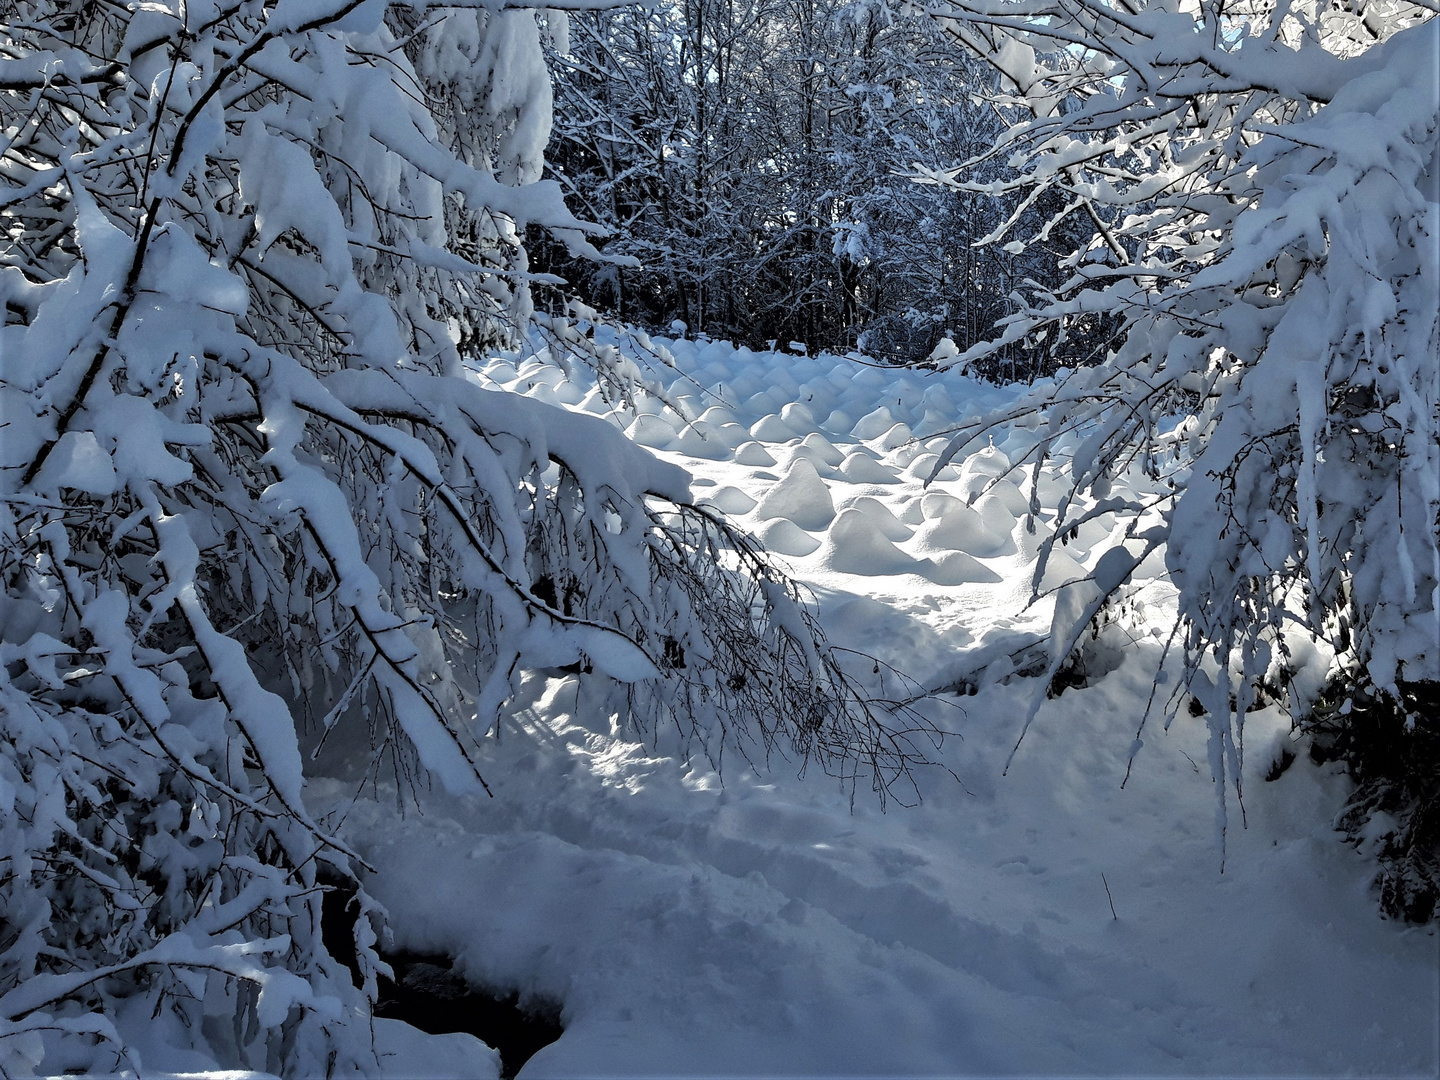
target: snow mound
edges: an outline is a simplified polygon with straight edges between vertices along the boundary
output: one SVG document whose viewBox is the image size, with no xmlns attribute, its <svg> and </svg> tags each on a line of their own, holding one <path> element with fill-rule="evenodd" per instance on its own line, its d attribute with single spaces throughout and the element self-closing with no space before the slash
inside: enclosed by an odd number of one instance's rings
<svg viewBox="0 0 1440 1080">
<path fill-rule="evenodd" d="M 916 550 L 927 553 L 956 551 L 986 557 L 998 551 L 1005 543 L 1005 537 L 997 536 L 988 530 L 980 514 L 953 497 L 943 496 L 952 504 L 944 506 L 943 513 L 927 519 L 915 534 L 914 546 Z"/>
<path fill-rule="evenodd" d="M 725 425 L 737 423 L 737 415 L 730 409 L 722 405 L 714 405 L 708 407 L 699 415 L 698 420 L 718 428 Z"/>
<path fill-rule="evenodd" d="M 747 441 L 738 446 L 734 454 L 734 461 L 739 464 L 748 466 L 765 467 L 776 465 L 776 460 L 759 441 Z"/>
<path fill-rule="evenodd" d="M 740 515 L 748 513 L 756 507 L 756 500 L 737 487 L 726 485 L 718 488 L 700 500 L 701 504 L 710 504 L 728 515 Z"/>
<path fill-rule="evenodd" d="M 996 555 L 1008 553 L 1017 549 L 1012 538 L 1018 515 L 1009 508 L 1001 497 L 995 494 L 984 495 L 975 503 L 974 508 L 981 518 L 988 533 L 997 538 L 997 547 L 991 554 Z"/>
<path fill-rule="evenodd" d="M 771 487 L 760 501 L 755 513 L 758 518 L 786 518 L 803 529 L 818 530 L 825 528 L 835 517 L 835 509 L 828 487 L 808 457 L 796 456 L 790 463 L 785 475 Z"/>
<path fill-rule="evenodd" d="M 994 583 L 1002 580 L 999 574 L 963 551 L 950 551 L 921 560 L 924 567 L 920 572 L 934 583 L 946 586 L 956 586 L 975 583 Z"/>
<path fill-rule="evenodd" d="M 930 408 L 925 410 L 919 422 L 913 425 L 917 437 L 928 437 L 955 428 L 955 418 L 953 413 L 934 408 Z"/>
<path fill-rule="evenodd" d="M 752 425 L 749 430 L 751 437 L 757 441 L 764 442 L 784 442 L 798 438 L 798 433 L 792 428 L 778 415 L 774 413 L 770 413 Z"/>
<path fill-rule="evenodd" d="M 626 432 L 630 438 L 641 445 L 657 449 L 663 449 L 675 443 L 677 438 L 674 425 L 661 416 L 643 413 L 636 417 L 634 422 Z"/>
<path fill-rule="evenodd" d="M 871 441 L 884 450 L 895 450 L 912 442 L 914 438 L 913 432 L 907 424 L 901 422 L 893 425 L 879 436 Z"/>
<path fill-rule="evenodd" d="M 922 483 L 936 481 L 952 482 L 960 479 L 960 475 L 953 465 L 947 465 L 937 471 L 934 466 L 940 461 L 939 454 L 924 452 L 912 460 L 905 468 L 905 474 Z"/>
<path fill-rule="evenodd" d="M 993 480 L 1005 475 L 1012 468 L 1012 462 L 1003 452 L 993 446 L 990 446 L 966 458 L 960 470 L 960 487 L 967 496 L 981 492 Z"/>
<path fill-rule="evenodd" d="M 887 406 L 880 406 L 865 415 L 852 426 L 851 433 L 857 439 L 868 441 L 879 437 L 894 428 L 897 422 L 895 417 Z"/>
<path fill-rule="evenodd" d="M 773 415 L 779 420 L 778 413 L 786 395 L 772 391 L 761 391 L 750 396 L 746 403 L 747 411 L 755 415 L 766 417 Z"/>
<path fill-rule="evenodd" d="M 768 551 L 792 557 L 802 557 L 810 555 L 820 547 L 821 542 L 786 518 L 780 517 L 763 522 L 755 531 L 756 536 Z"/>
<path fill-rule="evenodd" d="M 837 571 L 864 576 L 879 576 L 923 572 L 921 563 L 895 546 L 871 515 L 853 506 L 842 511 L 828 533 L 822 558 L 825 565 Z"/>
<path fill-rule="evenodd" d="M 790 402 L 783 406 L 780 412 L 780 419 L 793 430 L 797 432 L 814 430 L 816 426 L 815 417 L 812 411 L 807 405 L 797 402 Z"/>
<path fill-rule="evenodd" d="M 501 1074 L 501 1065 L 498 1053 L 475 1037 L 464 1033 L 426 1034 L 399 1020 L 376 1017 L 372 1020 L 375 1049 L 384 1075 L 419 1080 L 498 1080 Z M 227 1074 L 215 1073 L 216 1078 Z"/>
<path fill-rule="evenodd" d="M 839 466 L 839 473 L 848 481 L 859 484 L 880 484 L 889 485 L 899 483 L 900 478 L 896 471 L 889 468 L 865 450 L 856 450 L 848 455 Z"/>
<path fill-rule="evenodd" d="M 892 448 L 888 456 L 893 463 L 902 469 L 907 466 L 917 458 L 926 453 L 925 448 L 917 442 L 906 440 Z"/>
<path fill-rule="evenodd" d="M 851 507 L 863 513 L 880 531 L 890 541 L 901 541 L 909 539 L 913 534 L 913 530 L 896 517 L 888 507 L 873 496 L 862 496 L 850 503 Z"/>
<path fill-rule="evenodd" d="M 832 467 L 841 465 L 846 456 L 819 432 L 812 431 L 801 440 L 800 446 L 812 459 Z"/>
<path fill-rule="evenodd" d="M 918 502 L 924 517 L 928 519 L 934 519 L 941 518 L 956 508 L 967 508 L 967 503 L 949 493 L 939 490 L 930 490 L 925 493 Z"/>
<path fill-rule="evenodd" d="M 1085 567 L 1057 544 L 1051 549 L 1039 587 L 1041 591 L 1054 590 L 1064 585 L 1084 579 L 1089 573 Z"/>
<path fill-rule="evenodd" d="M 987 497 L 998 500 L 1013 517 L 1018 518 L 1029 513 L 1030 503 L 1017 484 L 1008 479 L 994 480 L 986 492 Z"/>
<path fill-rule="evenodd" d="M 717 461 L 730 459 L 733 455 L 733 451 L 719 431 L 702 421 L 697 420 L 678 433 L 677 437 L 670 447 L 676 452 L 689 457 Z"/>
</svg>

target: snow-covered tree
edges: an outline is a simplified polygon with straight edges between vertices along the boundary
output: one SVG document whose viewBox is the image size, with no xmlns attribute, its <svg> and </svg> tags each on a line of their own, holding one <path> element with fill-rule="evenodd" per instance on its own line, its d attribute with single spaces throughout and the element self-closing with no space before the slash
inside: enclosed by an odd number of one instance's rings
<svg viewBox="0 0 1440 1080">
<path fill-rule="evenodd" d="M 1033 288 L 998 342 L 1046 334 L 1063 338 L 1074 322 L 1100 312 L 1121 320 L 1116 345 L 1101 366 L 1079 370 L 997 422 L 1041 409 L 1034 461 L 1074 431 L 1074 491 L 1062 510 L 1055 539 L 1094 514 L 1131 515 L 1133 540 L 1104 558 L 1055 651 L 1055 666 L 1146 551 L 1161 543 L 1179 592 L 1189 689 L 1210 716 L 1211 767 L 1222 788 L 1239 780 L 1245 714 L 1265 684 L 1303 712 L 1315 692 L 1292 681 L 1286 631 L 1306 632 L 1330 643 L 1344 687 L 1388 700 L 1412 728 L 1422 718 L 1417 695 L 1440 679 L 1440 324 L 1440 167 L 1435 4 L 1397 0 L 1330 4 L 1217 0 L 941 0 L 928 6 L 950 33 L 990 61 L 1029 116 L 985 157 L 1004 158 L 1016 171 L 1006 180 L 986 184 L 967 179 L 969 163 L 939 179 L 973 190 L 1061 194 L 1064 213 L 1089 217 L 1094 241 L 1067 260 L 1073 276 L 1058 291 Z M 1154 505 L 1113 496 L 1108 481 L 1130 466 L 1141 468 L 1163 486 Z M 1023 227 L 994 237 L 1018 249 L 1037 238 Z M 958 362 L 983 357 L 993 344 L 970 349 Z M 951 456 L 979 432 L 962 430 Z"/>
<path fill-rule="evenodd" d="M 561 259 L 559 272 L 577 280 L 596 304 L 638 324 L 665 327 L 678 318 L 692 330 L 762 344 L 767 338 L 819 342 L 842 317 L 837 305 L 839 272 L 833 245 L 833 189 L 828 158 L 831 105 L 837 94 L 829 49 L 834 4 L 802 0 L 769 0 L 741 5 L 728 0 L 690 0 L 583 14 L 573 20 L 567 52 L 556 52 L 557 130 L 551 161 L 558 178 L 574 187 L 575 203 L 615 233 L 604 249 L 634 265 L 594 268 Z"/>
<path fill-rule="evenodd" d="M 845 0 L 768 0 L 751 4 L 702 0 L 581 13 L 572 19 L 564 50 L 553 50 L 557 100 L 555 140 L 547 163 L 572 195 L 572 206 L 611 230 L 602 248 L 614 263 L 577 261 L 551 245 L 534 250 L 535 262 L 570 279 L 590 303 L 632 323 L 664 329 L 679 318 L 689 329 L 762 347 L 767 340 L 802 340 L 813 348 L 853 348 L 891 361 L 923 360 L 946 330 L 966 344 L 993 333 L 996 321 L 1014 309 L 1009 294 L 1026 277 L 1057 284 L 1056 264 L 1068 227 L 1020 254 L 971 244 L 1004 221 L 1021 196 L 1000 199 L 910 181 L 918 164 L 933 169 L 993 145 L 1008 125 L 991 100 L 994 78 L 980 62 L 957 55 L 931 20 L 874 3 Z M 1016 341 L 990 362 L 995 373 L 1024 370 L 1044 351 Z M 1039 228 L 1045 200 L 1021 210 Z"/>
<path fill-rule="evenodd" d="M 718 518 L 690 504 L 687 475 L 651 457 L 602 420 L 481 387 L 466 374 L 465 357 L 546 333 L 552 354 L 591 363 L 620 398 L 641 374 L 575 323 L 535 313 L 522 233 L 538 226 L 579 253 L 589 245 L 556 184 L 540 179 L 552 108 L 540 34 L 563 34 L 566 19 L 490 3 L 388 5 L 382 0 L 300 0 L 123 4 L 30 0 L 0 6 L 0 291 L 5 303 L 0 355 L 0 1073 L 106 1072 L 138 1066 L 127 1032 L 156 1023 L 224 1065 L 315 1076 L 375 1068 L 367 1020 L 382 965 L 373 947 L 384 915 L 360 887 L 355 945 L 361 988 L 321 942 L 318 871 L 355 876 L 359 856 L 305 808 L 305 759 L 342 740 L 399 780 L 431 774 L 455 792 L 481 792 L 484 737 L 525 670 L 570 666 L 592 707 L 643 724 L 676 721 L 715 757 L 728 746 L 757 759 L 776 748 L 885 789 L 916 752 L 845 679 L 788 584 Z"/>
<path fill-rule="evenodd" d="M 944 336 L 964 348 L 995 336 L 997 323 L 1016 309 L 1011 295 L 1026 278 L 1058 285 L 1057 262 L 1076 238 L 1071 222 L 1021 252 L 981 242 L 1019 207 L 1021 197 L 914 182 L 916 174 L 981 155 L 1003 136 L 1017 110 L 996 92 L 995 74 L 976 58 L 956 51 L 933 21 L 915 13 L 894 13 L 882 3 L 863 3 L 844 8 L 836 68 L 846 88 L 830 141 L 837 190 L 844 193 L 834 246 L 851 267 L 859 348 L 867 354 L 896 362 L 924 360 Z M 1002 379 L 1029 378 L 1047 365 L 1047 350 L 1023 339 L 1009 342 L 987 357 L 975 372 Z M 1036 231 L 1044 222 L 1045 198 L 1018 209 Z M 980 166 L 989 179 L 1001 174 L 1004 163 Z"/>
</svg>

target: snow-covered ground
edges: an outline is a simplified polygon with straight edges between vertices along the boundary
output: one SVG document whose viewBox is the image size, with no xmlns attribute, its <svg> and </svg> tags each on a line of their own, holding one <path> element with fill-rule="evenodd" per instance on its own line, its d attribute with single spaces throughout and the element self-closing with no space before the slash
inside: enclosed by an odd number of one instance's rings
<svg viewBox="0 0 1440 1080">
<path fill-rule="evenodd" d="M 634 1075 L 1358 1074 L 1434 1076 L 1440 1067 L 1440 937 L 1382 921 L 1368 887 L 1373 867 L 1327 827 L 1347 788 L 1339 766 L 1298 761 L 1273 782 L 1263 780 L 1289 732 L 1274 709 L 1251 714 L 1246 730 L 1245 821 L 1232 803 L 1223 874 L 1203 722 L 1182 711 L 1167 733 L 1154 717 L 1125 788 L 1121 784 L 1174 612 L 1166 584 L 1145 584 L 1108 675 L 1044 703 L 1005 775 L 1001 775 L 1041 681 L 990 671 L 978 693 L 924 704 L 935 723 L 956 733 L 935 755 L 949 768 L 918 773 L 919 805 L 887 807 L 783 759 L 758 772 L 728 760 L 722 777 L 701 756 L 685 760 L 666 732 L 649 741 L 577 711 L 573 680 L 532 678 L 481 766 L 496 798 L 464 801 L 432 792 L 401 813 L 392 794 L 356 800 L 341 780 L 311 781 L 310 805 L 329 808 L 379 871 L 370 888 L 388 908 L 398 947 L 448 953 L 474 982 L 562 1000 L 566 1033 L 528 1062 L 523 1077 Z M 1006 480 L 964 505 L 1024 447 L 1022 430 L 955 463 L 924 488 L 945 426 L 1008 401 L 1008 392 L 955 375 L 884 371 L 836 357 L 809 358 L 674 341 L 677 370 L 659 375 L 694 425 L 647 401 L 637 417 L 615 415 L 635 439 L 693 471 L 696 493 L 761 537 L 814 593 L 827 635 L 937 687 L 1049 629 L 1046 603 L 1025 610 L 1038 540 L 1021 523 L 1031 479 Z M 546 364 L 493 362 L 481 372 L 486 382 L 594 412 L 609 411 L 590 382 Z M 463 1043 L 418 1039 L 391 1060 L 396 1075 L 456 1072 Z M 1051 583 L 1091 566 L 1112 537 L 1097 525 L 1055 556 Z M 1040 505 L 1053 508 L 1059 480 L 1041 475 Z M 495 1074 L 492 1056 L 467 1059 L 476 1076 Z"/>
</svg>

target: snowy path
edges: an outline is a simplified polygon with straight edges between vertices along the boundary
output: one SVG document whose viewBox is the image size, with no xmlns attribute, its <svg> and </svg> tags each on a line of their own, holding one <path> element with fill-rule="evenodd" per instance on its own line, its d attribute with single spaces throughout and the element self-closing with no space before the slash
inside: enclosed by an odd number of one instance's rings
<svg viewBox="0 0 1440 1080">
<path fill-rule="evenodd" d="M 381 873 L 371 887 L 390 910 L 400 946 L 448 951 L 474 981 L 551 995 L 565 1002 L 566 1034 L 530 1061 L 522 1076 L 674 1075 L 1319 1074 L 1435 1075 L 1440 1062 L 1437 935 L 1381 922 L 1367 888 L 1371 868 L 1325 826 L 1342 799 L 1344 777 L 1301 760 L 1272 784 L 1262 780 L 1287 727 L 1272 711 L 1253 714 L 1247 729 L 1246 829 L 1233 822 L 1222 876 L 1202 723 L 1183 714 L 1167 735 L 1151 728 L 1126 789 L 1119 784 L 1161 653 L 1142 611 L 1122 663 L 1097 683 L 1046 702 L 1006 776 L 1000 775 L 1038 680 L 993 683 L 932 717 L 958 733 L 941 755 L 964 785 L 935 770 L 919 776 L 923 803 L 882 813 L 863 790 L 854 801 L 817 771 L 801 780 L 784 760 L 759 774 L 729 761 L 722 782 L 702 759 L 683 763 L 671 736 L 646 745 L 574 712 L 573 681 L 533 679 L 483 769 L 497 796 L 482 803 L 431 796 L 400 820 L 392 800 L 350 802 L 338 781 L 315 782 L 311 805 L 330 800 Z M 816 592 L 831 640 L 876 654 L 930 685 L 943 683 L 981 643 L 1044 633 L 1050 620 L 1043 606 L 1022 614 L 1036 540 L 1015 527 L 1030 492 L 1005 481 L 968 509 L 960 500 L 1005 467 L 1006 440 L 949 468 L 929 494 L 922 487 L 940 427 L 1004 401 L 1005 392 L 960 378 L 879 372 L 833 358 L 802 359 L 679 342 L 673 394 L 700 419 L 684 431 L 658 409 L 629 423 L 631 436 L 693 470 L 697 492 L 763 537 Z M 549 367 L 493 364 L 485 377 L 538 397 L 600 412 L 596 392 Z M 1054 571 L 1069 576 L 1105 548 L 1103 528 L 1070 546 Z M 1157 582 L 1144 594 L 1163 626 L 1166 589 Z M 716 389 L 728 406 L 700 397 L 697 387 Z"/>
</svg>

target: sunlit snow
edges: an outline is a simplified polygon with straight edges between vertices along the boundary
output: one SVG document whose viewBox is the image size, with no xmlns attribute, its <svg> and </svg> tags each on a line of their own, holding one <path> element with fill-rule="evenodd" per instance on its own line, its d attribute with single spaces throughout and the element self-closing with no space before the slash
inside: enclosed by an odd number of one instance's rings
<svg viewBox="0 0 1440 1080">
<path fill-rule="evenodd" d="M 1368 887 L 1374 870 L 1326 826 L 1346 787 L 1340 765 L 1298 762 L 1272 783 L 1263 779 L 1289 738 L 1289 722 L 1272 707 L 1248 717 L 1244 764 L 1245 829 L 1230 828 L 1222 874 L 1202 718 L 1153 719 L 1122 789 L 1141 721 L 1173 619 L 1173 594 L 1155 557 L 1142 564 L 1126 620 L 1098 644 L 1094 684 L 1043 702 L 1006 775 L 1001 774 L 1043 680 L 1012 672 L 1051 627 L 1051 599 L 1025 606 L 1060 479 L 1042 471 L 1033 533 L 1025 522 L 1036 476 L 1009 470 L 1028 434 L 1008 432 L 924 485 L 944 438 L 925 419 L 938 400 L 957 419 L 1002 405 L 1012 393 L 956 375 L 871 369 L 847 358 L 760 354 L 718 342 L 673 341 L 676 370 L 656 373 L 684 417 L 652 401 L 614 423 L 694 475 L 694 495 L 758 534 L 811 591 L 831 642 L 857 650 L 856 669 L 884 681 L 889 663 L 931 689 L 968 681 L 973 696 L 938 695 L 918 706 L 951 736 L 935 756 L 945 766 L 916 774 L 918 805 L 880 808 L 873 796 L 781 759 L 758 771 L 729 759 L 721 772 L 666 730 L 647 743 L 580 708 L 573 676 L 531 676 L 481 763 L 495 799 L 420 794 L 419 807 L 398 811 L 393 792 L 357 799 L 345 780 L 311 780 L 306 801 L 331 813 L 379 871 L 367 887 L 388 907 L 397 947 L 449 954 L 472 983 L 560 999 L 566 1032 L 527 1063 L 523 1077 L 630 1075 L 1434 1074 L 1437 1066 L 1437 934 L 1381 921 Z M 588 383 L 571 384 L 537 361 L 492 361 L 474 374 L 480 382 L 605 412 Z M 1043 589 L 1084 576 L 1118 537 L 1096 522 L 1053 551 Z M 387 1061 L 395 1076 L 428 1069 L 422 1037 Z M 434 1051 L 454 1070 L 454 1036 Z M 493 1059 L 477 1055 L 473 1075 L 494 1075 Z"/>
</svg>

